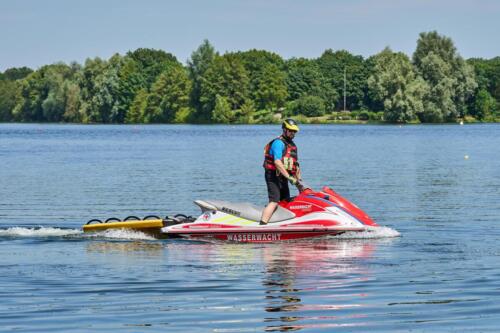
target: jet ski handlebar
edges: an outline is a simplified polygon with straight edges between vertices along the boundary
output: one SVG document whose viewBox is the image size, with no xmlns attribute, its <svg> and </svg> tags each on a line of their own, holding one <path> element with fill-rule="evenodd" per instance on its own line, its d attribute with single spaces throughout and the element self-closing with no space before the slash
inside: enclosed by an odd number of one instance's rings
<svg viewBox="0 0 500 333">
<path fill-rule="evenodd" d="M 299 192 L 301 193 L 307 190 L 312 190 L 312 188 L 306 183 L 302 180 L 298 180 L 296 186 Z"/>
</svg>

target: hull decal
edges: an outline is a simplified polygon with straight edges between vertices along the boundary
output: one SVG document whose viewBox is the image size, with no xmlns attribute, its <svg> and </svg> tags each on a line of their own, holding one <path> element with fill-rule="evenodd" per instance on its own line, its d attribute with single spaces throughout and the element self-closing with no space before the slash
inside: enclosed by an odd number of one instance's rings
<svg viewBox="0 0 500 333">
<path fill-rule="evenodd" d="M 277 241 L 281 240 L 281 234 L 279 233 L 240 233 L 236 234 L 227 234 L 227 240 L 232 241 L 238 242 L 269 241 Z"/>
</svg>

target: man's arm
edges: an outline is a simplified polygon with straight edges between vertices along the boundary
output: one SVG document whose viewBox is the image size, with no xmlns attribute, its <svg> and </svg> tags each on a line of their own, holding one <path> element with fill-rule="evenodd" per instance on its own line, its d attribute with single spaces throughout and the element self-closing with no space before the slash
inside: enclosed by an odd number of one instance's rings
<svg viewBox="0 0 500 333">
<path fill-rule="evenodd" d="M 286 169 L 282 161 L 278 159 L 274 161 L 275 165 L 280 173 L 281 174 L 286 178 L 289 178 L 290 176 L 290 175 Z M 300 168 L 297 168 L 297 171 L 295 176 L 298 180 L 302 180 Z"/>
<path fill-rule="evenodd" d="M 274 163 L 276 167 L 280 173 L 281 174 L 286 178 L 290 178 L 290 175 L 286 169 L 283 163 L 280 159 L 276 159 L 274 162 Z"/>
</svg>

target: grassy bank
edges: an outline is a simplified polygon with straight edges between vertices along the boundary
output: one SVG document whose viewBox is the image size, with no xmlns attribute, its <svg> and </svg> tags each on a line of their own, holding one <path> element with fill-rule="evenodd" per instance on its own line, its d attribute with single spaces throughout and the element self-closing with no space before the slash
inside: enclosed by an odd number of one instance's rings
<svg viewBox="0 0 500 333">
<path fill-rule="evenodd" d="M 262 124 L 279 123 L 283 117 L 290 117 L 303 124 L 391 124 L 384 120 L 384 111 L 374 112 L 362 110 L 360 111 L 339 111 L 326 114 L 322 116 L 312 117 L 301 115 L 282 116 L 281 113 L 271 113 L 267 111 L 260 111 L 255 113 L 248 123 L 253 124 Z M 495 117 L 493 116 L 483 120 L 479 120 L 471 116 L 466 116 L 456 120 L 456 123 L 500 123 L 500 116 Z M 417 120 L 408 124 L 417 124 L 421 123 Z"/>
</svg>

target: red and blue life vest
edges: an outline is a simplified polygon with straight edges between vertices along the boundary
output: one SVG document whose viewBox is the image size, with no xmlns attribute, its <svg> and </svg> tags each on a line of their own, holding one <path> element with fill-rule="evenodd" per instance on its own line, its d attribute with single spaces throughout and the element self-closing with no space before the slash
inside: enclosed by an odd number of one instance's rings
<svg viewBox="0 0 500 333">
<path fill-rule="evenodd" d="M 272 140 L 265 146 L 264 153 L 264 163 L 263 165 L 266 170 L 276 170 L 276 167 L 274 163 L 274 157 L 271 153 L 271 146 L 275 140 L 281 140 L 285 145 L 281 161 L 282 161 L 286 169 L 292 176 L 296 175 L 299 165 L 298 160 L 298 154 L 297 147 L 293 141 L 281 136 Z"/>
</svg>

